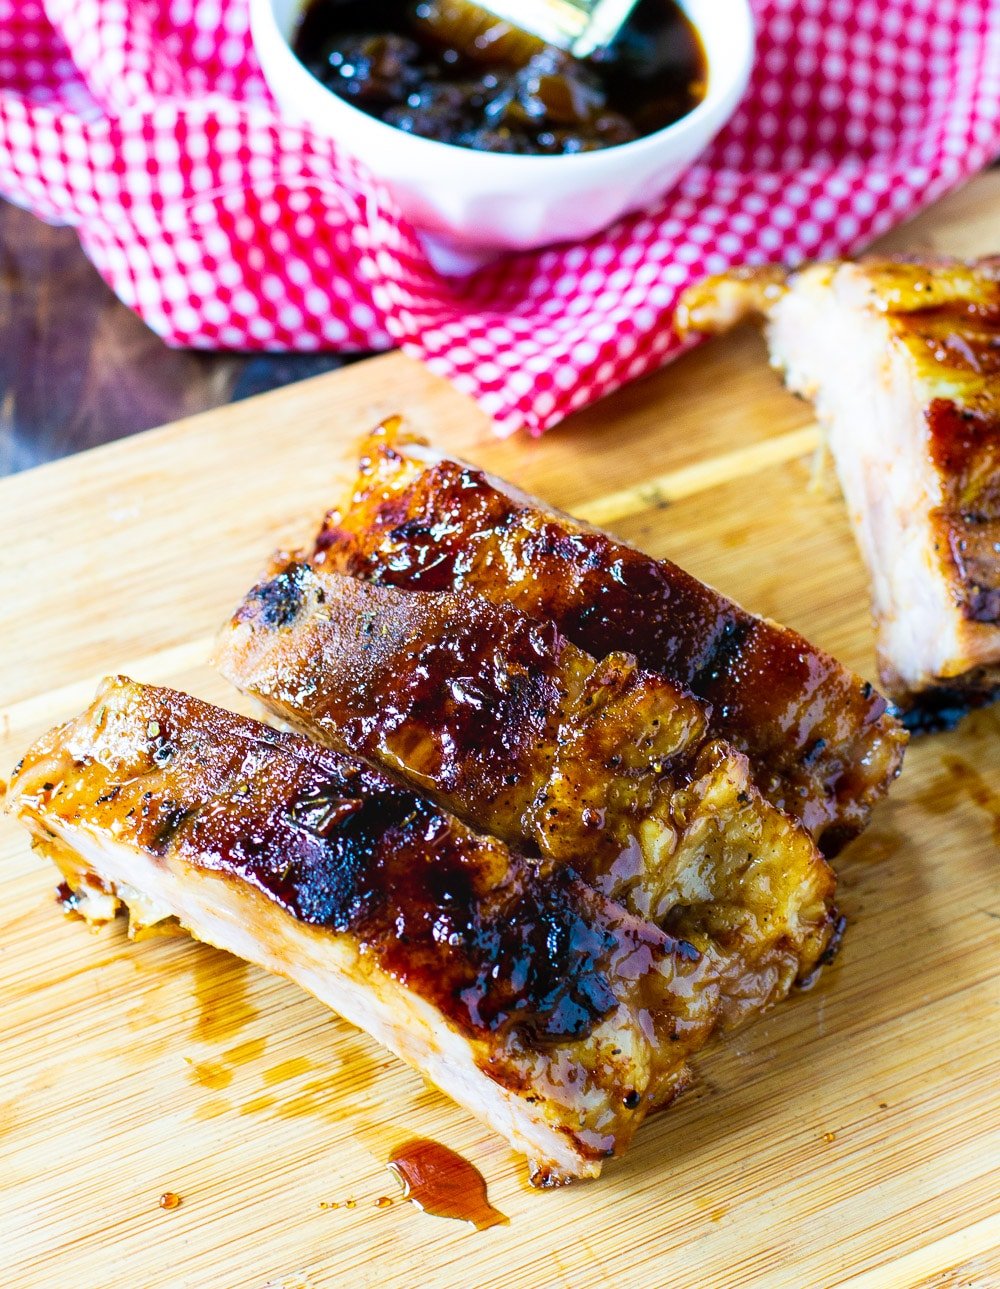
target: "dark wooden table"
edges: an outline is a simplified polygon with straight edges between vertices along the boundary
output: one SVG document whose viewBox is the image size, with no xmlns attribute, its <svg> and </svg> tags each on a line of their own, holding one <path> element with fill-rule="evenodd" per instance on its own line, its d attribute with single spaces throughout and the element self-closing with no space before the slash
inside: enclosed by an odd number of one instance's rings
<svg viewBox="0 0 1000 1289">
<path fill-rule="evenodd" d="M 0 200 L 0 475 L 8 474 L 172 420 L 337 367 L 351 360 L 334 354 L 210 354 L 170 349 L 114 297 L 85 256 L 72 229 L 49 227 L 27 213 Z"/>
<path fill-rule="evenodd" d="M 0 475 L 8 474 L 210 408 L 342 366 L 356 357 L 333 354 L 272 354 L 202 353 L 168 348 L 115 298 L 85 257 L 72 229 L 50 227 L 0 199 Z"/>
</svg>

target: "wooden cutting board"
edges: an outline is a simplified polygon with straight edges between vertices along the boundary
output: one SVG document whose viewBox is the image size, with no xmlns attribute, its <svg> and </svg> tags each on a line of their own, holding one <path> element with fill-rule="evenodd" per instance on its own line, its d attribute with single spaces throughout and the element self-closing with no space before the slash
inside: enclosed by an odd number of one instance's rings
<svg viewBox="0 0 1000 1289">
<path fill-rule="evenodd" d="M 345 1286 L 547 1289 L 743 1286 L 1000 1286 L 1000 1028 L 998 1024 L 1000 709 L 911 747 L 903 776 L 865 834 L 838 862 L 850 930 L 840 957 L 817 986 L 699 1058 L 697 1088 L 644 1127 L 633 1150 L 598 1182 L 537 1194 L 506 1144 L 293 985 L 186 939 L 128 943 L 120 926 L 93 935 L 54 906 L 54 875 L 9 819 L 0 820 L 2 1046 L 0 1050 L 0 1283 L 6 1286 L 324 1289 Z M 834 484 L 812 467 L 817 436 L 808 408 L 780 390 L 756 337 L 745 333 L 710 345 L 535 442 L 498 442 L 473 404 L 408 359 L 394 354 L 0 483 L 0 773 L 50 724 L 80 709 L 106 671 L 178 686 L 225 705 L 240 701 L 204 663 L 211 635 L 275 546 L 306 538 L 352 469 L 354 439 L 381 415 L 401 409 L 443 449 L 463 454 L 659 555 L 667 555 L 755 610 L 791 624 L 868 676 L 873 666 L 865 580 Z M 391 1148 L 411 1135 L 431 1135 L 477 1163 L 511 1225 L 482 1232 L 424 1215 L 402 1200 L 384 1165 Z M 891 243 L 973 254 L 995 250 L 1000 175 L 992 174 L 943 204 Z M 183 1197 L 173 1212 L 157 1206 L 166 1190 Z"/>
</svg>

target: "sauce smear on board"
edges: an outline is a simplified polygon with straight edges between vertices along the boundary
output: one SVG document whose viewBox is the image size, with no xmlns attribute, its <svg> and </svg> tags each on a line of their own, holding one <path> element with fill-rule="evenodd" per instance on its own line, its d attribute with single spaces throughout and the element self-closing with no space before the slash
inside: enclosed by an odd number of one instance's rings
<svg viewBox="0 0 1000 1289">
<path fill-rule="evenodd" d="M 386 1165 L 402 1185 L 405 1197 L 423 1211 L 433 1215 L 468 1222 L 478 1230 L 509 1223 L 509 1219 L 488 1203 L 486 1183 L 478 1169 L 454 1151 L 430 1139 L 413 1139 L 395 1150 Z"/>
</svg>

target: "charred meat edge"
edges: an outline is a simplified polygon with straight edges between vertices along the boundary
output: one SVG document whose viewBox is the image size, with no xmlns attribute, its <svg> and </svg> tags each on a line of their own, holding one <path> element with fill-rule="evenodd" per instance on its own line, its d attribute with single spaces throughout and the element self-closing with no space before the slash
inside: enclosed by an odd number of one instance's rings
<svg viewBox="0 0 1000 1289">
<path fill-rule="evenodd" d="M 721 985 L 727 1023 L 737 1023 L 785 994 L 796 978 L 811 974 L 836 924 L 833 874 L 805 829 L 767 803 L 751 782 L 745 756 L 709 736 L 704 708 L 659 674 L 642 672 L 628 654 L 597 661 L 565 641 L 554 626 L 467 592 L 406 592 L 279 559 L 270 576 L 251 591 L 219 638 L 215 660 L 226 677 L 303 735 L 375 763 L 480 830 L 499 836 L 518 849 L 573 865 L 604 894 L 697 946 L 714 945 L 726 973 Z"/>
<path fill-rule="evenodd" d="M 367 440 L 360 475 L 343 505 L 328 515 L 311 554 L 316 566 L 404 589 L 468 590 L 500 602 L 511 602 L 532 617 L 553 622 L 570 642 L 596 657 L 625 651 L 707 705 L 711 731 L 748 756 L 757 786 L 774 805 L 801 820 L 829 856 L 865 827 L 871 810 L 898 773 L 907 736 L 874 688 L 792 631 L 752 615 L 668 561 L 658 560 L 550 508 L 481 470 L 441 456 L 403 430 L 401 418 L 390 418 Z"/>
<path fill-rule="evenodd" d="M 361 763 L 178 693 L 118 679 L 109 680 L 86 713 L 42 738 L 28 753 L 12 781 L 7 804 L 61 869 L 85 914 L 108 915 L 120 901 L 133 907 L 140 927 L 176 917 L 193 935 L 294 980 L 416 1067 L 531 1158 L 539 1184 L 597 1175 L 604 1158 L 623 1151 L 646 1111 L 669 1100 L 687 1078 L 686 1056 L 703 1044 L 719 1019 L 717 973 L 712 957 L 641 922 L 588 887 L 570 869 L 550 872 L 473 833 L 448 815 Z"/>
</svg>

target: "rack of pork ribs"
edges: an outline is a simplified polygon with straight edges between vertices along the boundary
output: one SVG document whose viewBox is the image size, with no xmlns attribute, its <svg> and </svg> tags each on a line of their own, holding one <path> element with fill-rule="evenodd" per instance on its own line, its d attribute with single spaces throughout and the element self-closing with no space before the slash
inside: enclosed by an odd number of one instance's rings
<svg viewBox="0 0 1000 1289">
<path fill-rule="evenodd" d="M 133 931 L 178 922 L 195 936 L 290 977 L 412 1064 L 526 1155 L 539 1185 L 598 1175 L 605 1158 L 622 1153 L 646 1113 L 666 1105 L 690 1079 L 688 1060 L 716 1032 L 752 1018 L 812 977 L 834 950 L 842 929 L 829 857 L 861 828 L 899 769 L 906 736 L 874 689 L 793 632 L 750 614 L 685 573 L 558 513 L 471 466 L 438 455 L 391 420 L 370 437 L 348 502 L 329 514 L 312 549 L 277 559 L 222 632 L 216 653 L 221 672 L 287 728 L 280 731 L 176 693 L 112 678 L 86 713 L 43 738 L 27 755 L 11 787 L 13 806 L 64 874 L 66 900 L 93 921 L 128 907 Z"/>
</svg>

